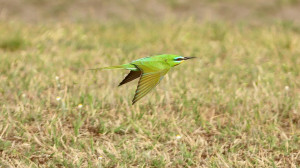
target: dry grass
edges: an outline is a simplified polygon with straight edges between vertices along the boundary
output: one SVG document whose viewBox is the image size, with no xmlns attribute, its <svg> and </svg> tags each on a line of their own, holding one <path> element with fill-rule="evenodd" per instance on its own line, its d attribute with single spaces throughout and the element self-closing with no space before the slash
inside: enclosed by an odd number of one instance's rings
<svg viewBox="0 0 300 168">
<path fill-rule="evenodd" d="M 221 22 L 198 24 L 190 20 L 185 22 L 168 21 L 154 24 L 146 22 L 124 23 L 108 23 L 104 24 L 92 23 L 79 24 L 72 23 L 44 25 L 7 22 L 0 22 L 0 32 L 7 32 L 0 37 L 0 167 L 163 167 L 300 167 L 300 109 L 299 105 L 300 79 L 300 27 L 288 22 L 266 25 L 255 26 L 244 24 L 229 24 Z M 123 87 L 116 87 L 125 75 L 126 71 L 112 71 L 90 72 L 87 68 L 125 63 L 135 59 L 161 53 L 170 53 L 188 56 L 196 56 L 200 59 L 183 64 L 172 70 L 155 90 L 135 105 L 130 104 L 137 82 L 130 83 Z"/>
</svg>

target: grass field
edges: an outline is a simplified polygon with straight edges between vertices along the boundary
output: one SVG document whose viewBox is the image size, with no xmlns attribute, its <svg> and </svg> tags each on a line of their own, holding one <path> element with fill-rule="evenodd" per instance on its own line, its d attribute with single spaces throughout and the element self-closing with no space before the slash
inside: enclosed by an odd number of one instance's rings
<svg viewBox="0 0 300 168">
<path fill-rule="evenodd" d="M 223 167 L 299 167 L 300 161 L 300 27 L 290 22 L 282 22 L 254 25 L 243 23 L 211 22 L 196 23 L 192 19 L 185 21 L 163 21 L 155 24 L 148 21 L 99 23 L 95 22 L 79 23 L 30 24 L 20 22 L 0 21 L 0 167 Z M 92 72 L 87 69 L 97 67 L 122 64 L 138 58 L 163 53 L 200 57 L 174 68 L 151 93 L 132 106 L 131 102 L 138 81 L 131 82 L 121 87 L 116 87 L 128 71 L 117 70 Z"/>
</svg>

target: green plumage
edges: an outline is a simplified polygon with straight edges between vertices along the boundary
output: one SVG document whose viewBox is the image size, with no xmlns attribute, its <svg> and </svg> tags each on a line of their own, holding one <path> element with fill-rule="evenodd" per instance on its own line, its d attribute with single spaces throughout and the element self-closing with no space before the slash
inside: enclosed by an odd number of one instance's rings
<svg viewBox="0 0 300 168">
<path fill-rule="evenodd" d="M 143 58 L 133 61 L 128 64 L 122 64 L 124 65 L 106 67 L 94 69 L 94 70 L 111 69 L 125 69 L 130 70 L 130 72 L 119 85 L 120 86 L 131 81 L 136 79 L 140 77 L 135 95 L 132 101 L 132 104 L 136 103 L 139 100 L 152 90 L 155 86 L 159 84 L 165 74 L 173 67 L 179 64 L 188 59 L 194 58 L 196 57 L 184 57 L 176 55 L 164 54 L 163 55 L 159 55 L 148 57 Z"/>
</svg>

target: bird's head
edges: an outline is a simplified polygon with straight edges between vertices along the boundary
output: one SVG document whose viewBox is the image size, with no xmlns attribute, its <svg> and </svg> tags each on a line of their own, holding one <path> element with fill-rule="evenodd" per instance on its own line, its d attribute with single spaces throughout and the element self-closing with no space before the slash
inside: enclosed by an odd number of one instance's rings
<svg viewBox="0 0 300 168">
<path fill-rule="evenodd" d="M 195 57 L 186 57 L 175 55 L 170 55 L 168 60 L 167 60 L 169 65 L 173 67 L 174 66 L 178 65 L 183 62 L 190 59 L 197 58 Z"/>
</svg>

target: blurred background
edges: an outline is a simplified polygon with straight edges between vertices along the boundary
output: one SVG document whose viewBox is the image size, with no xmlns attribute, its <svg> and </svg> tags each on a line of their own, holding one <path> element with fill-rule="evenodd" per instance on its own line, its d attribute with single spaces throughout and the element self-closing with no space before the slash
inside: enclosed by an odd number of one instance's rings
<svg viewBox="0 0 300 168">
<path fill-rule="evenodd" d="M 140 20 L 164 20 L 170 18 L 183 19 L 192 18 L 198 21 L 213 21 L 220 20 L 224 21 L 262 23 L 277 20 L 287 20 L 296 22 L 300 22 L 300 0 L 294 0 L 221 0 L 223 1 L 215 0 L 145 0 L 141 1 L 137 0 L 115 0 L 111 1 L 105 0 L 58 0 L 54 1 L 50 0 L 0 0 L 0 20 L 11 20 L 13 19 L 22 20 L 26 22 L 63 21 L 82 21 L 91 20 L 103 22 L 113 20 L 121 21 Z"/>
<path fill-rule="evenodd" d="M 300 0 L 113 0 L 0 0 L 0 167 L 159 167 L 287 167 L 296 168 L 300 163 Z M 132 106 L 131 101 L 134 95 L 138 80 L 129 83 L 122 87 L 117 87 L 120 81 L 127 75 L 128 71 L 117 70 L 92 72 L 87 69 L 99 67 L 123 64 L 142 57 L 164 53 L 199 57 L 171 70 L 154 90 Z"/>
</svg>

